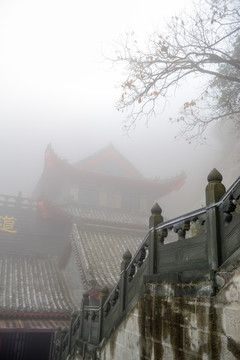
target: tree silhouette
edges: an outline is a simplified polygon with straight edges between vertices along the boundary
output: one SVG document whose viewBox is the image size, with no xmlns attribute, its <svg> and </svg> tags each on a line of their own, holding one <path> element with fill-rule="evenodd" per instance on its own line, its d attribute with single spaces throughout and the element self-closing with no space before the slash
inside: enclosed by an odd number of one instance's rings
<svg viewBox="0 0 240 360">
<path fill-rule="evenodd" d="M 163 34 L 157 31 L 150 35 L 146 46 L 139 46 L 134 33 L 126 34 L 117 48 L 116 57 L 113 61 L 117 63 L 123 63 L 127 74 L 126 78 L 121 85 L 122 93 L 117 105 L 118 110 L 131 109 L 130 115 L 125 126 L 129 129 L 135 124 L 137 120 L 143 117 L 148 121 L 156 110 L 156 104 L 164 104 L 177 88 L 182 85 L 184 79 L 190 79 L 194 76 L 199 76 L 207 81 L 203 92 L 195 99 L 188 99 L 184 103 L 177 119 L 170 118 L 171 121 L 178 121 L 182 123 L 182 134 L 189 140 L 203 138 L 206 129 L 210 123 L 223 120 L 231 120 L 235 127 L 240 127 L 239 115 L 240 111 L 240 62 L 239 58 L 240 50 L 240 12 L 237 0 L 203 0 L 195 3 L 191 12 L 172 17 L 166 25 L 166 30 Z"/>
</svg>

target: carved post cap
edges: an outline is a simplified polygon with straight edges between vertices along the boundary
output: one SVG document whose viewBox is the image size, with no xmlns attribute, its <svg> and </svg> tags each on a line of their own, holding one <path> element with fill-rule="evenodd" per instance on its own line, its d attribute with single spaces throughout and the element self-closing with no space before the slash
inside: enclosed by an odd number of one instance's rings
<svg viewBox="0 0 240 360">
<path fill-rule="evenodd" d="M 156 202 L 152 208 L 151 211 L 152 215 L 160 215 L 162 212 L 162 210 L 158 203 Z"/>
<path fill-rule="evenodd" d="M 221 182 L 223 178 L 221 174 L 218 170 L 214 168 L 209 174 L 207 178 L 208 182 L 207 186 L 206 187 L 206 205 L 208 206 L 215 203 L 219 201 L 224 194 L 226 190 L 224 185 Z"/>
<path fill-rule="evenodd" d="M 122 259 L 126 261 L 127 260 L 131 260 L 132 256 L 129 250 L 126 250 L 124 254 L 123 255 Z"/>
<path fill-rule="evenodd" d="M 155 203 L 151 210 L 151 214 L 152 214 L 149 219 L 149 228 L 156 227 L 159 223 L 163 222 L 163 218 L 161 214 L 162 212 L 162 210 L 158 203 Z"/>
<path fill-rule="evenodd" d="M 89 304 L 89 296 L 88 292 L 84 292 L 86 293 L 83 293 L 82 298 L 82 305 L 84 306 L 88 306 Z"/>
<path fill-rule="evenodd" d="M 129 264 L 132 258 L 132 256 L 129 250 L 126 250 L 124 254 L 123 255 L 121 265 L 121 271 L 125 270 Z"/>
<path fill-rule="evenodd" d="M 208 182 L 213 181 L 219 181 L 221 182 L 223 178 L 220 172 L 215 168 L 213 168 L 211 172 L 209 174 L 207 178 Z"/>
</svg>

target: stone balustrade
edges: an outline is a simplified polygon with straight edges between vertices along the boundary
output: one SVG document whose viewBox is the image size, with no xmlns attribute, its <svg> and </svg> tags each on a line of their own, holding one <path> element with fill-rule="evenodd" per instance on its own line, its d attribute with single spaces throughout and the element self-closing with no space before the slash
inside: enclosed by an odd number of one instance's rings
<svg viewBox="0 0 240 360">
<path fill-rule="evenodd" d="M 149 222 L 149 231 L 135 255 L 133 257 L 127 250 L 123 256 L 120 271 L 120 279 L 110 293 L 106 287 L 102 290 L 100 306 L 96 307 L 89 306 L 88 294 L 84 295 L 82 303 L 79 337 L 76 343 L 76 348 L 83 358 L 87 353 L 89 359 L 95 359 L 97 352 L 122 321 L 125 316 L 131 311 L 145 292 L 147 283 L 159 283 L 163 282 L 176 284 L 173 296 L 183 297 L 214 296 L 225 280 L 221 275 L 229 261 L 237 261 L 240 250 L 240 213 L 239 209 L 240 195 L 240 177 L 226 193 L 222 180 L 222 175 L 214 168 L 209 175 L 206 190 L 206 207 L 192 212 L 167 222 L 163 222 L 162 211 L 158 204 L 153 205 Z M 207 286 L 199 288 L 195 285 L 194 289 L 182 285 L 204 280 Z M 168 287 L 162 287 L 160 296 L 168 296 Z M 67 341 L 65 336 L 61 341 L 61 347 Z M 66 359 L 66 357 L 59 357 L 58 359 Z"/>
</svg>

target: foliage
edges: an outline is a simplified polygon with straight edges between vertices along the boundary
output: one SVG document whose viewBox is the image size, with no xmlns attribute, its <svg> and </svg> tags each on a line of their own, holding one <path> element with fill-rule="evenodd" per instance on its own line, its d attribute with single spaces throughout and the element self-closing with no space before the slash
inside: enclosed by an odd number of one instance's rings
<svg viewBox="0 0 240 360">
<path fill-rule="evenodd" d="M 118 48 L 115 62 L 124 64 L 127 73 L 125 81 L 121 84 L 123 91 L 117 106 L 119 110 L 132 109 L 126 125 L 128 129 L 135 124 L 138 119 L 144 117 L 148 120 L 155 113 L 157 104 L 164 104 L 177 88 L 183 84 L 184 79 L 190 79 L 200 75 L 199 81 L 206 80 L 204 90 L 197 99 L 191 99 L 185 102 L 178 118 L 172 121 L 180 121 L 183 125 L 182 132 L 189 141 L 193 138 L 202 138 L 207 126 L 214 121 L 230 119 L 235 125 L 240 127 L 238 116 L 240 112 L 240 63 L 239 59 L 240 47 L 240 14 L 238 0 L 201 0 L 195 4 L 191 13 L 183 13 L 179 16 L 173 16 L 167 24 L 165 33 L 155 31 L 149 38 L 146 46 L 139 46 L 134 34 L 126 34 Z"/>
</svg>

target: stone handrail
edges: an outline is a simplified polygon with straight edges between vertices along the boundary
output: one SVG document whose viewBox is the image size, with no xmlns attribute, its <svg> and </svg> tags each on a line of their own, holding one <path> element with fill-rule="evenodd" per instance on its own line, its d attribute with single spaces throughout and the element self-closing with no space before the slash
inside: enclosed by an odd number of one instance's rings
<svg viewBox="0 0 240 360">
<path fill-rule="evenodd" d="M 153 207 L 149 223 L 149 232 L 133 258 L 128 250 L 124 255 L 121 265 L 120 279 L 109 295 L 107 287 L 103 289 L 99 307 L 91 307 L 88 303 L 88 294 L 84 295 L 81 313 L 81 327 L 78 348 L 82 356 L 86 352 L 94 357 L 97 349 L 110 336 L 112 331 L 120 324 L 124 315 L 132 309 L 144 292 L 144 281 L 156 280 L 161 281 L 192 281 L 208 275 L 208 278 L 212 280 L 212 286 L 208 295 L 213 295 L 217 285 L 214 280 L 215 273 L 225 264 L 229 257 L 233 256 L 240 245 L 239 239 L 235 234 L 240 232 L 240 216 L 239 212 L 240 192 L 240 177 L 227 192 L 221 182 L 222 178 L 215 168 L 208 176 L 208 184 L 206 188 L 206 207 L 178 217 L 170 221 L 163 222 L 161 214 L 162 210 L 157 204 Z"/>
<path fill-rule="evenodd" d="M 64 360 L 68 358 L 74 353 L 77 338 L 79 337 L 80 328 L 81 324 L 80 312 L 74 312 L 71 317 L 71 322 L 70 327 L 69 329 L 63 328 L 64 329 L 59 328 L 55 333 L 53 344 L 51 359 L 56 360 Z"/>
</svg>

